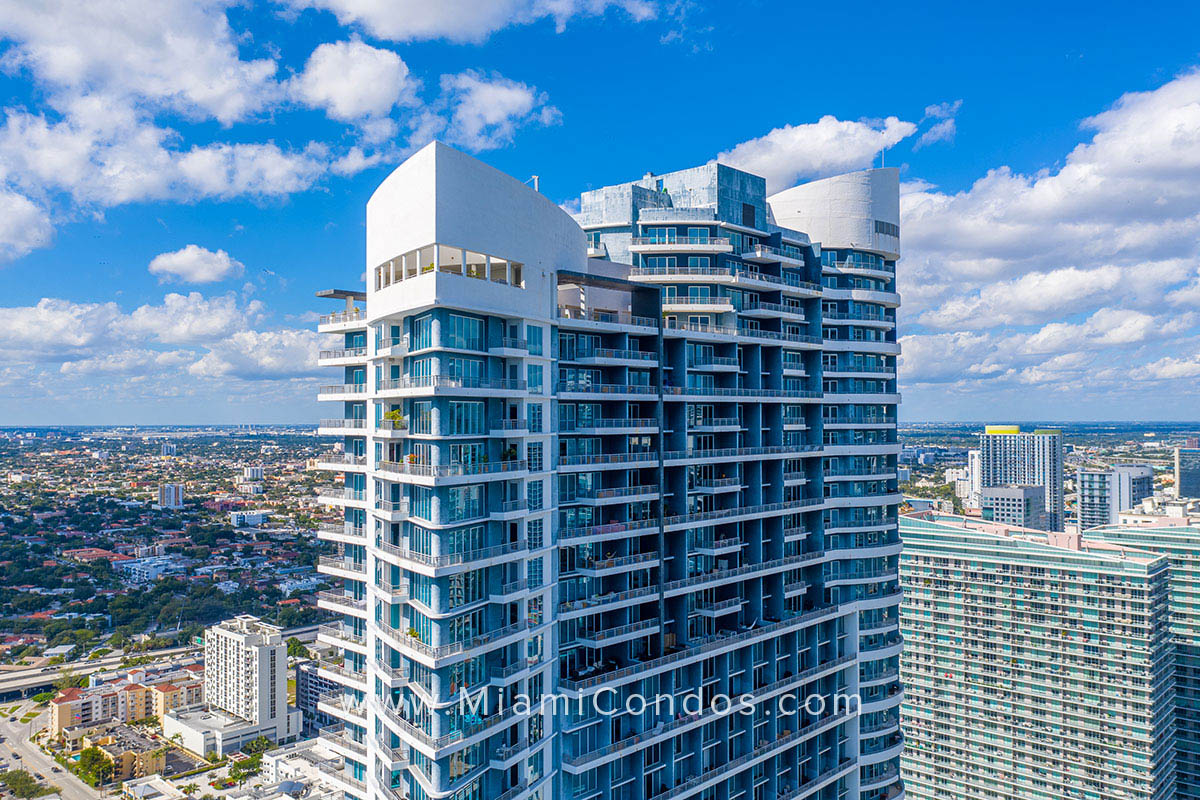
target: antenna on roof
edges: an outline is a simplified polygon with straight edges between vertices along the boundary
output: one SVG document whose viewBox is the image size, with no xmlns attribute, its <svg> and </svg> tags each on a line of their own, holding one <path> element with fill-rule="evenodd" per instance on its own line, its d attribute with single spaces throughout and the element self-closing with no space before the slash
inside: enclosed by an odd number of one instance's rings
<svg viewBox="0 0 1200 800">
<path fill-rule="evenodd" d="M 532 187 L 536 191 L 540 191 L 539 185 L 540 183 L 540 179 L 538 175 L 532 175 L 528 180 L 523 183 L 528 184 L 532 181 Z"/>
</svg>

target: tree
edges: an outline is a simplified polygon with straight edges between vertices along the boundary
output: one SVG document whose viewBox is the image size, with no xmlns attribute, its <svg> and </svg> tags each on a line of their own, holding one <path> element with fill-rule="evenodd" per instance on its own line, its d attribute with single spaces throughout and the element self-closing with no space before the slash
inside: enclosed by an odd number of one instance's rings
<svg viewBox="0 0 1200 800">
<path fill-rule="evenodd" d="M 81 751 L 77 765 L 78 774 L 93 785 L 101 785 L 112 771 L 112 763 L 108 758 L 99 748 L 92 746 Z"/>
<path fill-rule="evenodd" d="M 68 688 L 79 687 L 86 685 L 87 680 L 86 676 L 77 676 L 72 670 L 68 668 L 61 673 L 58 678 L 54 681 L 53 685 L 57 690 L 61 691 Z"/>
<path fill-rule="evenodd" d="M 186 795 L 190 796 L 194 794 L 200 790 L 200 786 L 195 783 L 190 783 L 180 787 L 180 791 Z"/>
<path fill-rule="evenodd" d="M 310 652 L 302 642 L 297 637 L 292 637 L 287 640 L 287 656 L 297 658 L 310 658 Z"/>
<path fill-rule="evenodd" d="M 247 743 L 242 747 L 242 751 L 249 755 L 254 755 L 263 753 L 272 748 L 273 744 L 267 737 L 260 735 Z"/>
<path fill-rule="evenodd" d="M 54 792 L 52 788 L 37 782 L 29 772 L 22 770 L 16 770 L 0 773 L 0 780 L 16 797 L 25 799 L 37 797 Z"/>
</svg>

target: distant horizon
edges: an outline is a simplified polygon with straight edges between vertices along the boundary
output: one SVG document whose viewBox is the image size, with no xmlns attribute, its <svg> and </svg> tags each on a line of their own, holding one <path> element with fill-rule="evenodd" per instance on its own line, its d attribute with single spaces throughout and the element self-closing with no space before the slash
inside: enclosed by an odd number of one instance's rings
<svg viewBox="0 0 1200 800">
<path fill-rule="evenodd" d="M 1194 425 L 1200 428 L 1200 419 L 1080 419 L 1076 420 L 1047 418 L 1019 419 L 1004 417 L 946 420 L 918 420 L 898 421 L 897 426 L 902 428 L 906 425 L 991 425 L 999 424 L 1024 425 L 1162 425 L 1179 426 Z M 156 428 L 174 427 L 183 428 L 238 428 L 248 426 L 279 426 L 315 428 L 319 425 L 313 420 L 291 422 L 280 421 L 224 422 L 122 422 L 87 424 L 79 423 L 47 424 L 0 423 L 0 430 L 52 429 Z"/>
</svg>

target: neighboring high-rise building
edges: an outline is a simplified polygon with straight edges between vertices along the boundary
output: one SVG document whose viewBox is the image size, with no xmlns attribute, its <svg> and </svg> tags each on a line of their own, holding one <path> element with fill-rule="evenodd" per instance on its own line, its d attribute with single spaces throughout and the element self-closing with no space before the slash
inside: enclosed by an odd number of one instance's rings
<svg viewBox="0 0 1200 800">
<path fill-rule="evenodd" d="M 541 194 L 463 154 L 432 143 L 385 179 L 367 205 L 367 292 L 332 290 L 321 295 L 346 301 L 346 310 L 321 318 L 319 329 L 340 338 L 320 359 L 343 374 L 319 394 L 342 410 L 319 427 L 344 445 L 318 460 L 345 481 L 320 493 L 321 501 L 344 509 L 344 522 L 320 531 L 340 552 L 320 560 L 321 572 L 343 579 L 344 591 L 319 596 L 319 606 L 343 616 L 317 636 L 341 652 L 318 668 L 343 688 L 319 705 L 345 725 L 327 740 L 346 760 L 344 791 L 356 798 L 426 797 L 661 800 L 768 797 L 877 800 L 902 796 L 897 561 L 895 263 L 898 256 L 898 172 L 878 169 L 804 185 L 767 199 L 763 178 L 715 163 L 584 194 L 578 223 Z M 712 697 L 751 695 L 751 714 L 709 705 Z M 511 704 L 522 695 L 533 700 L 534 713 L 518 713 Z M 463 690 L 483 705 L 463 710 Z"/>
<path fill-rule="evenodd" d="M 968 472 L 968 493 L 964 501 L 967 507 L 978 508 L 980 503 L 982 491 L 982 474 L 981 451 L 977 449 L 972 449 L 967 452 L 968 460 L 967 468 Z"/>
<path fill-rule="evenodd" d="M 167 509 L 179 509 L 184 507 L 184 486 L 181 484 L 161 484 L 158 490 L 158 505 Z"/>
<path fill-rule="evenodd" d="M 321 698 L 341 689 L 340 684 L 320 673 L 317 661 L 307 659 L 296 662 L 294 669 L 296 692 L 296 704 L 303 716 L 303 731 L 310 733 L 339 721 L 318 707 Z"/>
<path fill-rule="evenodd" d="M 243 482 L 247 482 L 262 481 L 264 477 L 264 467 L 260 465 L 251 465 L 243 467 Z"/>
<path fill-rule="evenodd" d="M 1200 449 L 1188 447 L 1182 448 L 1176 447 L 1174 453 L 1174 465 L 1176 496 L 1180 498 L 1200 498 Z"/>
<path fill-rule="evenodd" d="M 163 443 L 161 446 L 161 456 L 166 457 L 172 457 L 176 455 L 177 449 L 176 445 L 173 443 Z"/>
<path fill-rule="evenodd" d="M 279 744 L 293 739 L 300 734 L 301 716 L 299 710 L 289 705 L 287 695 L 287 652 L 280 628 L 262 622 L 254 616 L 242 615 L 207 628 L 204 638 L 205 651 L 204 694 L 206 710 L 180 710 L 169 712 L 163 720 L 163 733 L 168 738 L 179 733 L 182 746 L 202 756 L 212 752 L 223 754 L 236 750 L 252 739 L 263 736 Z"/>
<path fill-rule="evenodd" d="M 980 491 L 989 487 L 1013 485 L 1031 485 L 1042 486 L 1044 490 L 1048 530 L 1062 531 L 1064 526 L 1063 453 L 1061 430 L 1055 429 L 1038 429 L 1031 432 L 1021 432 L 1019 426 L 1003 425 L 988 425 L 980 436 Z"/>
<path fill-rule="evenodd" d="M 1119 464 L 1109 468 L 1081 468 L 1077 471 L 1078 517 L 1080 530 L 1118 522 L 1120 512 L 1135 508 L 1146 498 L 1153 495 L 1154 488 L 1153 469 L 1149 465 L 1131 464 Z"/>
<path fill-rule="evenodd" d="M 914 800 L 976 800 L 980 798 L 1126 800 L 1170 800 L 1175 797 L 1175 729 L 1167 558 L 1072 534 L 1039 531 L 928 513 L 901 517 L 903 602 L 900 619 L 905 645 L 901 661 L 905 698 L 901 711 L 907 747 L 901 761 L 907 796 Z"/>
<path fill-rule="evenodd" d="M 1047 530 L 1048 523 L 1045 505 L 1045 494 L 1042 486 L 998 486 L 982 488 L 980 503 L 981 516 L 985 520 L 1028 528 Z"/>
<path fill-rule="evenodd" d="M 1145 519 L 1142 524 L 1105 526 L 1087 531 L 1087 537 L 1125 547 L 1136 548 L 1165 556 L 1170 564 L 1171 627 L 1176 651 L 1175 673 L 1177 744 L 1178 797 L 1182 800 L 1200 800 L 1200 603 L 1196 602 L 1200 594 L 1200 528 L 1195 517 L 1163 517 L 1156 522 Z"/>
<path fill-rule="evenodd" d="M 282 721 L 287 712 L 287 658 L 286 645 L 278 627 L 264 623 L 251 615 L 241 615 L 205 630 L 205 697 L 209 705 L 253 723 Z"/>
</svg>

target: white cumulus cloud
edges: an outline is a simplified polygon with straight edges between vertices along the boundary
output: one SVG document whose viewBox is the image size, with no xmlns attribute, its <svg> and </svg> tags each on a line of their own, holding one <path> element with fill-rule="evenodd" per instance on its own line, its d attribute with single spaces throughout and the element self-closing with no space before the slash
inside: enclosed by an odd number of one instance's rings
<svg viewBox="0 0 1200 800">
<path fill-rule="evenodd" d="M 288 0 L 293 7 L 321 9 L 333 12 L 341 23 L 358 25 L 376 37 L 397 41 L 444 39 L 460 42 L 479 42 L 504 27 L 533 23 L 542 19 L 552 19 L 560 32 L 573 17 L 601 15 L 610 9 L 621 10 L 637 22 L 655 17 L 658 3 L 647 0 L 439 0 L 432 2 L 425 0 Z"/>
<path fill-rule="evenodd" d="M 291 83 L 293 95 L 306 105 L 324 110 L 333 119 L 345 122 L 362 124 L 369 130 L 371 140 L 381 140 L 392 134 L 395 127 L 387 116 L 398 103 L 411 102 L 418 83 L 410 76 L 408 67 L 395 52 L 369 46 L 356 37 L 348 41 L 322 44 L 316 48 L 308 60 L 303 71 Z"/>
<path fill-rule="evenodd" d="M 800 178 L 810 179 L 870 167 L 878 154 L 914 134 L 918 125 L 893 116 L 882 120 L 841 120 L 827 114 L 814 123 L 790 124 L 773 130 L 763 136 L 741 143 L 717 156 L 717 161 L 766 177 L 768 195 L 794 186 Z"/>
<path fill-rule="evenodd" d="M 233 258 L 224 250 L 212 251 L 194 244 L 190 244 L 179 250 L 159 254 L 149 263 L 148 272 L 160 276 L 160 283 L 175 280 L 187 283 L 212 283 L 243 275 L 244 265 Z"/>
</svg>

